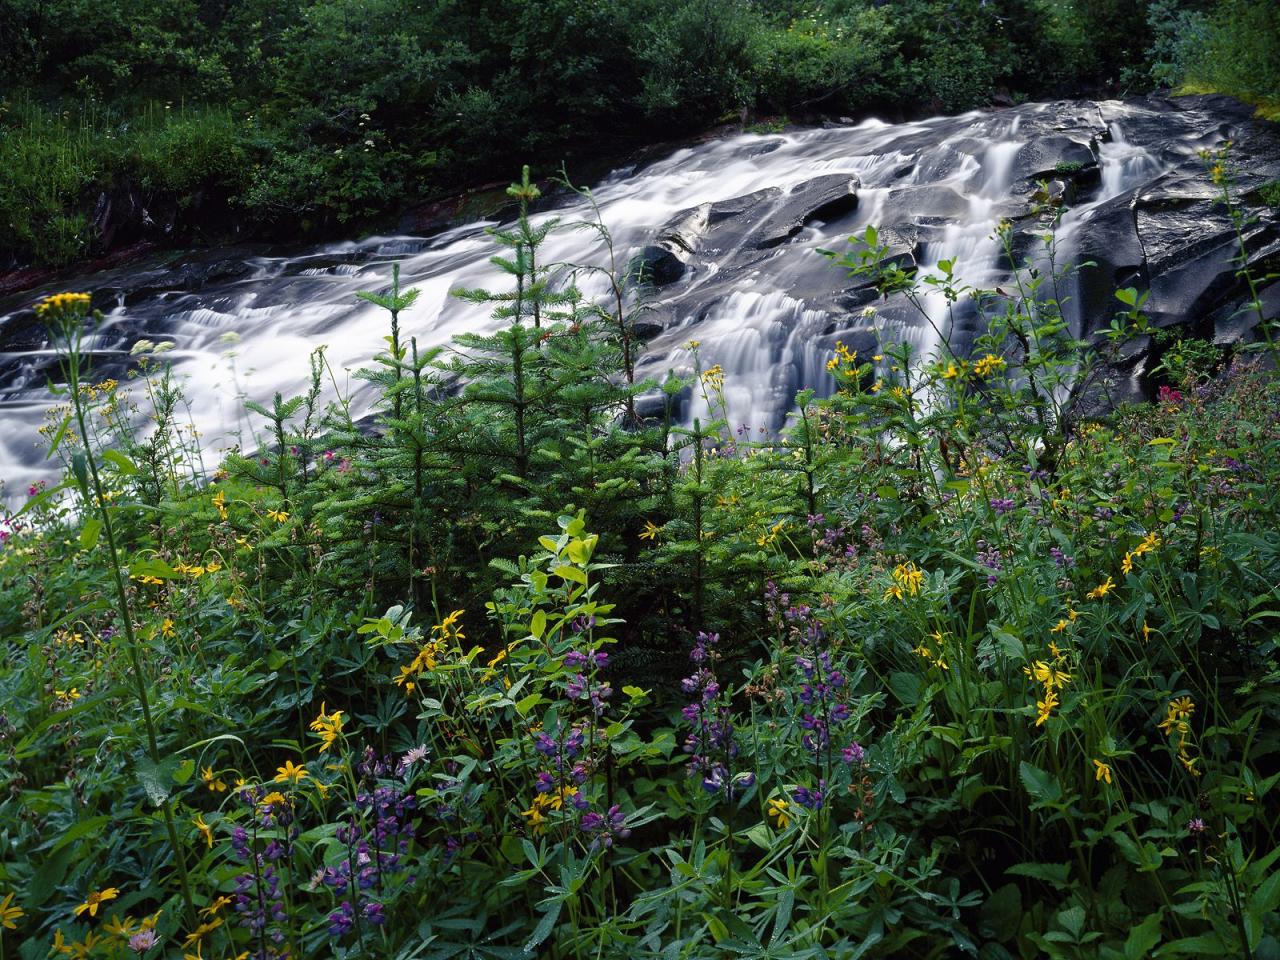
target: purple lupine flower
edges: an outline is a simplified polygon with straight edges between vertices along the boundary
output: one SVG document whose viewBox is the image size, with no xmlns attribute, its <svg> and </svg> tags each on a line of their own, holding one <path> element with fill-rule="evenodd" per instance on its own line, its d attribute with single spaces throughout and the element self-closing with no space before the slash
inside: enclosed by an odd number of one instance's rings
<svg viewBox="0 0 1280 960">
<path fill-rule="evenodd" d="M 591 849 L 594 851 L 602 847 L 606 849 L 613 847 L 615 839 L 627 839 L 632 831 L 625 826 L 625 818 L 618 804 L 614 804 L 603 814 L 592 811 L 584 813 L 580 821 L 580 829 L 584 832 L 592 835 Z"/>
<path fill-rule="evenodd" d="M 842 758 L 846 764 L 859 764 L 865 762 L 865 750 L 857 741 L 853 741 L 842 750 Z"/>
<path fill-rule="evenodd" d="M 349 900 L 343 900 L 338 909 L 329 915 L 329 931 L 332 936 L 339 937 L 343 936 L 352 930 L 354 921 L 354 910 Z"/>
<path fill-rule="evenodd" d="M 819 785 L 815 788 L 800 786 L 794 789 L 792 796 L 796 803 L 811 810 L 821 810 L 825 798 L 826 780 L 819 780 Z"/>
<path fill-rule="evenodd" d="M 1058 566 L 1065 568 L 1069 568 L 1074 567 L 1075 563 L 1074 557 L 1067 555 L 1056 546 L 1052 546 L 1049 551 L 1050 555 Z"/>
<path fill-rule="evenodd" d="M 1010 498 L 995 498 L 991 500 L 991 507 L 997 515 L 1002 515 L 1010 512 L 1015 509 L 1015 501 Z"/>
<path fill-rule="evenodd" d="M 987 583 L 989 588 L 995 586 L 998 580 L 998 576 L 1003 569 L 1003 560 L 1001 552 L 997 547 L 990 545 L 984 540 L 978 540 L 976 546 L 977 550 L 976 561 L 988 570 Z"/>
</svg>

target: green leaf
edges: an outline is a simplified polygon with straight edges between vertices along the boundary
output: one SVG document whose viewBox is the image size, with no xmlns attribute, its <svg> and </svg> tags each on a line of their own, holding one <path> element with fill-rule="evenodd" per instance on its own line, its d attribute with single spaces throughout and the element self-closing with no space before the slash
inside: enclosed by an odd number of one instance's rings
<svg viewBox="0 0 1280 960">
<path fill-rule="evenodd" d="M 531 953 L 548 938 L 554 928 L 560 914 L 563 902 L 555 899 L 550 905 L 548 909 L 544 914 L 528 940 L 523 944 L 523 948 L 527 953 Z"/>
<path fill-rule="evenodd" d="M 541 609 L 537 609 L 534 613 L 531 619 L 530 628 L 530 632 L 533 637 L 540 640 L 543 636 L 545 631 L 547 618 L 545 611 Z"/>
<path fill-rule="evenodd" d="M 538 693 L 534 693 L 523 698 L 514 705 L 517 712 L 522 718 L 528 715 L 529 711 L 542 700 L 542 696 Z"/>
<path fill-rule="evenodd" d="M 124 454 L 117 450 L 110 449 L 103 452 L 103 458 L 115 466 L 118 472 L 123 475 L 136 475 L 139 471 L 138 466 Z"/>
<path fill-rule="evenodd" d="M 586 586 L 588 581 L 585 572 L 576 567 L 568 565 L 561 565 L 554 568 L 552 574 L 566 581 L 571 581 Z"/>
<path fill-rule="evenodd" d="M 88 492 L 88 482 L 87 461 L 83 452 L 77 452 L 72 459 L 72 470 L 78 485 L 82 492 L 87 496 Z"/>
<path fill-rule="evenodd" d="M 1060 864 L 1025 862 L 1009 867 L 1005 872 L 1012 875 L 1025 876 L 1042 881 L 1056 887 L 1065 887 L 1068 881 L 1070 870 L 1070 864 L 1066 863 Z"/>
<path fill-rule="evenodd" d="M 1140 924 L 1132 928 L 1124 944 L 1124 952 L 1125 960 L 1144 960 L 1149 956 L 1152 949 L 1160 940 L 1162 936 L 1161 927 L 1161 913 L 1149 914 Z"/>
<path fill-rule="evenodd" d="M 155 763 L 149 758 L 143 758 L 138 761 L 138 776 L 139 782 L 147 796 L 156 807 L 160 807 L 167 801 L 174 776 L 179 764 L 176 758 L 170 757 Z"/>
<path fill-rule="evenodd" d="M 49 488 L 39 493 L 30 499 L 14 514 L 14 518 L 21 516 L 30 511 L 39 507 L 69 487 L 69 483 L 65 482 Z"/>
<path fill-rule="evenodd" d="M 81 531 L 79 538 L 79 542 L 81 549 L 88 551 L 94 546 L 99 538 L 103 525 L 102 520 L 98 517 L 94 516 L 87 519 Z"/>
<path fill-rule="evenodd" d="M 129 571 L 131 577 L 151 576 L 162 580 L 175 579 L 179 578 L 179 574 L 165 562 L 155 558 L 146 558 L 129 563 Z"/>
<path fill-rule="evenodd" d="M 1019 766 L 1019 775 L 1024 787 L 1033 798 L 1043 803 L 1052 803 L 1058 801 L 1061 797 L 1061 788 L 1053 774 L 1041 769 L 1026 761 L 1022 761 Z"/>
<path fill-rule="evenodd" d="M 48 457 L 52 457 L 59 447 L 65 437 L 68 428 L 72 418 L 69 412 L 64 417 L 52 440 L 48 453 Z"/>
</svg>

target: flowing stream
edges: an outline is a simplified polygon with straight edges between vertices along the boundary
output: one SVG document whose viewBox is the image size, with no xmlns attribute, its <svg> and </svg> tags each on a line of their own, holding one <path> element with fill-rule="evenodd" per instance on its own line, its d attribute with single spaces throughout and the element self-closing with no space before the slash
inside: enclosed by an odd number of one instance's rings
<svg viewBox="0 0 1280 960">
<path fill-rule="evenodd" d="M 927 272 L 949 257 L 958 276 L 974 286 L 997 282 L 1002 272 L 992 229 L 1002 216 L 1026 216 L 1035 175 L 1055 177 L 1054 149 L 1082 157 L 1086 171 L 1062 227 L 1065 259 L 1097 208 L 1158 178 L 1167 165 L 1150 148 L 1125 141 L 1127 107 L 1115 102 L 1038 105 L 895 125 L 874 122 L 774 134 L 745 134 L 688 147 L 639 168 L 618 169 L 592 189 L 620 253 L 630 256 L 689 210 L 773 190 L 739 218 L 737 234 L 705 233 L 683 276 L 652 293 L 662 328 L 648 345 L 639 373 L 656 376 L 691 368 L 686 341 L 699 339 L 701 364 L 723 366 L 730 418 L 755 430 L 776 430 L 783 423 L 798 388 L 830 389 L 824 363 L 842 330 L 869 335 L 842 273 L 816 251 L 843 248 L 846 237 L 870 224 L 889 224 L 911 258 Z M 356 291 L 386 289 L 392 261 L 401 265 L 402 285 L 420 288 L 420 300 L 402 317 L 402 329 L 424 347 L 491 324 L 487 309 L 451 297 L 454 288 L 503 288 L 503 276 L 488 260 L 498 250 L 479 221 L 429 237 L 387 236 L 323 246 L 286 256 L 240 251 L 236 275 L 194 290 L 172 289 L 135 296 L 125 284 L 91 346 L 106 370 L 119 365 L 140 337 L 174 344 L 169 356 L 190 400 L 190 417 L 211 457 L 248 437 L 240 391 L 260 401 L 301 392 L 308 378 L 307 354 L 322 344 L 342 390 L 352 389 L 356 414 L 366 410 L 370 396 L 348 377 L 384 347 L 385 313 L 355 298 Z M 0 319 L 0 472 L 13 494 L 50 474 L 35 433 L 52 401 L 45 386 L 51 361 L 47 348 L 8 348 L 10 326 L 29 322 L 29 311 L 13 308 Z M 745 230 L 799 200 L 811 181 L 845 174 L 856 186 L 856 203 L 828 219 L 807 215 L 784 241 L 764 248 L 741 241 Z M 577 200 L 538 215 L 563 221 L 540 255 L 544 262 L 599 264 L 605 252 L 590 231 L 572 226 L 590 217 L 588 205 Z M 925 355 L 939 347 L 932 327 L 906 311 L 885 308 L 874 319 L 874 336 L 887 340 L 909 339 Z M 925 302 L 933 324 L 945 331 L 947 304 L 933 294 Z M 109 288 L 117 281 L 89 275 L 78 281 L 81 288 Z M 684 406 L 686 418 L 706 414 L 696 397 Z"/>
</svg>

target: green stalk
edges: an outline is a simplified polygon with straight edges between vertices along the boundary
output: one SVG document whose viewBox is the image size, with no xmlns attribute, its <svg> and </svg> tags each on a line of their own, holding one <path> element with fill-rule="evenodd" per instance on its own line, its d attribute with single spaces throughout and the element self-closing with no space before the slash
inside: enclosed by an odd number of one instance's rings
<svg viewBox="0 0 1280 960">
<path fill-rule="evenodd" d="M 127 644 L 126 650 L 135 682 L 136 692 L 142 710 L 149 757 L 157 768 L 161 761 L 154 721 L 138 649 L 138 642 L 122 575 L 114 528 L 106 504 L 97 463 L 91 448 L 80 389 L 80 328 L 77 317 L 73 328 L 71 321 L 64 321 L 62 332 L 68 344 L 64 367 L 70 387 L 72 402 L 80 435 L 84 440 L 83 449 L 93 488 L 94 499 L 107 543 L 119 612 L 122 618 Z M 171 804 L 167 796 L 160 804 L 169 841 L 173 850 L 189 927 L 194 928 L 198 923 L 183 850 L 179 843 Z"/>
</svg>

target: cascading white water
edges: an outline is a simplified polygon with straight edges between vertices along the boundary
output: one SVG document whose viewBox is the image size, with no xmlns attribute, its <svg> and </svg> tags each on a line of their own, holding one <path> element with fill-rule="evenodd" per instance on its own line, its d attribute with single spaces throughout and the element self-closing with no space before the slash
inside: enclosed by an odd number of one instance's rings
<svg viewBox="0 0 1280 960">
<path fill-rule="evenodd" d="M 680 345 L 697 338 L 703 370 L 718 363 L 726 373 L 725 391 L 733 423 L 777 430 L 800 387 L 831 388 L 824 364 L 832 342 L 854 313 L 839 306 L 844 277 L 815 251 L 842 248 L 846 237 L 869 224 L 909 223 L 918 235 L 917 259 L 922 272 L 935 272 L 940 259 L 950 258 L 964 284 L 979 285 L 998 279 L 999 259 L 993 228 L 1007 210 L 1020 175 L 1020 150 L 1041 130 L 1042 106 L 1031 105 L 1003 113 L 966 115 L 891 126 L 880 122 L 783 134 L 747 134 L 685 148 L 645 167 L 619 170 L 594 188 L 596 201 L 623 257 L 650 242 L 659 228 L 683 211 L 777 187 L 778 194 L 752 215 L 766 218 L 787 203 L 793 191 L 825 174 L 847 175 L 859 181 L 857 207 L 828 222 L 810 218 L 789 240 L 769 249 L 719 249 L 714 238 L 682 279 L 657 293 L 670 306 L 669 326 L 649 346 L 640 372 L 660 377 L 669 369 L 691 374 L 691 357 Z M 243 274 L 198 291 L 165 293 L 114 307 L 97 338 L 99 348 L 123 357 L 139 336 L 175 343 L 170 356 L 191 400 L 192 419 L 211 455 L 239 442 L 244 418 L 240 388 L 259 401 L 303 391 L 307 378 L 306 354 L 323 344 L 341 390 L 351 387 L 350 374 L 384 346 L 385 314 L 355 298 L 355 291 L 386 288 L 391 260 L 400 263 L 403 285 L 418 287 L 422 296 L 402 318 L 402 331 L 425 347 L 492 324 L 486 309 L 451 297 L 455 288 L 503 287 L 504 277 L 488 260 L 498 250 L 481 223 L 471 223 L 428 238 L 380 237 L 319 247 L 296 256 L 248 256 Z M 51 400 L 44 389 L 48 352 L 29 350 L 0 358 L 0 422 L 0 475 L 14 492 L 51 471 L 40 462 L 36 429 Z M 1156 175 L 1160 166 L 1146 149 L 1128 145 L 1118 124 L 1098 148 L 1102 185 L 1063 220 L 1065 246 L 1100 205 Z M 563 223 L 542 252 L 543 263 L 597 264 L 603 252 L 590 231 L 571 228 L 589 217 L 588 205 L 576 200 L 549 214 Z M 928 324 L 904 319 L 881 317 L 884 337 L 911 339 L 918 355 L 935 352 L 939 345 Z M 947 306 L 938 294 L 924 301 L 934 324 L 946 334 Z M 0 314 L 0 344 L 21 315 Z M 604 292 L 601 279 L 579 276 L 588 294 Z M 368 410 L 368 392 L 354 391 L 353 413 Z M 689 417 L 707 414 L 696 392 L 685 412 Z"/>
<path fill-rule="evenodd" d="M 1109 124 L 1109 138 L 1098 145 L 1101 186 L 1101 192 L 1096 202 L 1101 203 L 1119 196 L 1138 185 L 1159 171 L 1159 163 L 1146 148 L 1132 145 L 1126 140 L 1120 122 L 1114 121 Z"/>
</svg>

